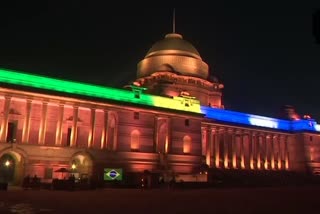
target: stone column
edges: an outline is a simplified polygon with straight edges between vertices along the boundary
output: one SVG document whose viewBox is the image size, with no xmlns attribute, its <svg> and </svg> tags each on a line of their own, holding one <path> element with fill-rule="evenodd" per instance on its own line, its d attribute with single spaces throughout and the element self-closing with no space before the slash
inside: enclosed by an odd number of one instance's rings
<svg viewBox="0 0 320 214">
<path fill-rule="evenodd" d="M 207 127 L 201 127 L 201 156 L 205 158 L 204 159 L 206 158 L 206 152 L 207 136 Z"/>
<path fill-rule="evenodd" d="M 25 118 L 23 126 L 22 135 L 22 143 L 28 143 L 29 139 L 30 127 L 30 121 L 32 105 L 32 101 L 31 99 L 27 99 L 26 102 L 25 114 Z"/>
<path fill-rule="evenodd" d="M 119 126 L 117 120 L 115 119 L 114 135 L 112 136 L 114 136 L 113 139 L 114 139 L 112 143 L 113 144 L 112 149 L 112 151 L 117 151 L 118 143 L 118 130 Z"/>
<path fill-rule="evenodd" d="M 266 133 L 265 136 L 263 138 L 263 148 L 264 154 L 263 152 L 264 164 L 264 169 L 268 169 L 268 145 L 267 147 L 268 141 L 268 136 Z"/>
<path fill-rule="evenodd" d="M 254 169 L 254 157 L 253 159 L 254 153 L 253 155 L 254 149 L 253 150 L 254 146 L 255 140 L 255 136 L 253 132 L 252 131 L 249 135 L 249 151 L 250 165 L 250 169 Z"/>
<path fill-rule="evenodd" d="M 242 169 L 245 169 L 245 158 L 244 153 L 245 155 L 244 140 L 244 136 L 245 136 L 243 132 L 241 132 L 240 135 L 240 161 L 241 159 L 240 165 Z"/>
<path fill-rule="evenodd" d="M 170 151 L 169 152 L 171 145 L 172 147 L 171 142 L 171 122 L 170 118 L 167 118 L 167 132 L 165 146 L 165 154 L 168 154 Z"/>
<path fill-rule="evenodd" d="M 62 142 L 62 128 L 64 112 L 64 106 L 63 104 L 59 104 L 58 111 L 58 117 L 56 129 L 56 136 L 55 145 L 60 146 L 61 146 Z"/>
<path fill-rule="evenodd" d="M 90 122 L 90 128 L 88 138 L 88 148 L 91 148 L 94 144 L 95 132 L 95 128 L 96 114 L 96 110 L 95 108 L 91 108 L 90 111 L 91 111 Z"/>
<path fill-rule="evenodd" d="M 284 143 L 285 143 L 284 147 L 285 147 L 284 149 L 285 151 L 284 150 L 285 154 L 284 152 L 285 158 L 284 156 L 285 160 L 285 169 L 288 170 L 289 168 L 289 159 L 288 144 L 288 136 L 285 136 L 285 140 Z"/>
<path fill-rule="evenodd" d="M 216 131 L 216 127 L 212 127 L 214 128 L 211 128 L 210 141 L 210 163 L 211 165 L 209 166 L 215 166 L 215 147 L 216 149 L 215 144 L 216 142 L 215 141 L 216 137 L 215 139 Z"/>
<path fill-rule="evenodd" d="M 274 148 L 275 140 L 276 136 L 272 135 L 271 136 L 270 148 L 271 162 L 271 169 L 274 170 L 275 168 L 275 163 L 274 152 Z"/>
<path fill-rule="evenodd" d="M 261 140 L 262 138 L 260 132 L 257 137 L 256 147 L 257 155 L 257 168 L 260 169 L 261 169 L 261 143 L 262 145 Z"/>
<path fill-rule="evenodd" d="M 42 105 L 41 119 L 40 124 L 39 133 L 38 144 L 43 145 L 45 142 L 45 138 L 47 122 L 47 114 L 48 104 L 47 102 L 43 102 Z"/>
<path fill-rule="evenodd" d="M 278 135 L 277 141 L 278 147 L 278 158 L 277 156 L 278 160 L 278 167 L 277 165 L 279 171 L 280 170 L 281 170 L 282 165 L 281 162 L 282 158 L 281 157 L 282 150 L 281 152 L 281 135 Z"/>
<path fill-rule="evenodd" d="M 8 125 L 9 115 L 10 107 L 11 97 L 9 96 L 5 96 L 3 112 L 3 118 L 1 124 L 0 138 L 0 142 L 6 142 Z"/>
<path fill-rule="evenodd" d="M 211 164 L 211 139 L 212 141 L 211 137 L 212 138 L 211 128 L 212 127 L 208 126 L 206 132 L 206 163 L 210 168 Z"/>
<path fill-rule="evenodd" d="M 229 145 L 227 144 L 229 144 L 228 139 L 228 129 L 226 128 L 224 128 L 224 168 L 228 168 L 229 167 L 228 162 L 228 149 Z"/>
<path fill-rule="evenodd" d="M 220 152 L 219 148 L 220 150 L 219 146 L 220 142 L 219 129 L 219 127 L 216 127 L 215 136 L 215 164 L 216 168 L 220 168 L 220 153 L 218 152 Z"/>
<path fill-rule="evenodd" d="M 236 132 L 237 131 L 233 130 L 232 135 L 231 147 L 232 151 L 232 168 L 236 169 L 237 167 L 237 158 L 236 153 L 237 155 L 236 151 L 237 153 L 237 147 L 236 143 L 237 145 L 236 138 Z"/>
<path fill-rule="evenodd" d="M 100 148 L 102 149 L 107 148 L 107 145 L 106 145 L 108 141 L 108 111 L 106 110 L 104 110 L 104 113 L 103 118 L 104 116 L 103 125 L 101 139 L 101 143 Z"/>
<path fill-rule="evenodd" d="M 155 115 L 154 122 L 154 131 L 153 129 L 154 136 L 153 134 L 154 138 L 154 151 L 156 152 L 160 152 L 159 149 L 159 126 L 158 128 L 159 124 L 159 118 L 156 116 Z"/>
<path fill-rule="evenodd" d="M 73 119 L 71 132 L 70 147 L 72 147 L 76 146 L 77 138 L 77 131 L 78 115 L 78 110 L 79 110 L 78 106 L 74 106 L 73 109 Z"/>
</svg>

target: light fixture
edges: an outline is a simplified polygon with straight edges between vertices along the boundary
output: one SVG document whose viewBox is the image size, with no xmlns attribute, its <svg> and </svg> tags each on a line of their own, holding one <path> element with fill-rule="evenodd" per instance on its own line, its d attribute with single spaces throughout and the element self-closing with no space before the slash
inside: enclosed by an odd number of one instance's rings
<svg viewBox="0 0 320 214">
<path fill-rule="evenodd" d="M 71 167 L 74 171 L 76 168 L 76 164 L 73 163 Z"/>
<path fill-rule="evenodd" d="M 8 159 L 4 164 L 6 167 L 9 167 L 11 163 L 10 162 Z"/>
</svg>

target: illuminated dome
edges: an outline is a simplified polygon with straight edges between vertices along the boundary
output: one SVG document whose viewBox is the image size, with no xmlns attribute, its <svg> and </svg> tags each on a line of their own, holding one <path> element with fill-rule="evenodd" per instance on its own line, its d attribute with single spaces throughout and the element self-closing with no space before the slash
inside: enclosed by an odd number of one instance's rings
<svg viewBox="0 0 320 214">
<path fill-rule="evenodd" d="M 198 59 L 202 59 L 201 58 L 199 53 L 194 46 L 187 41 L 183 39 L 183 38 L 180 34 L 170 33 L 172 34 L 167 34 L 164 39 L 157 42 L 153 45 L 146 55 L 146 58 L 151 56 L 160 55 L 166 55 L 170 54 L 175 55 L 183 55 L 193 57 Z"/>
<path fill-rule="evenodd" d="M 187 41 L 179 34 L 171 33 L 166 35 L 164 39 L 156 42 L 150 49 L 147 53 L 144 59 L 139 62 L 137 68 L 137 77 L 139 78 L 149 76 L 156 72 L 163 71 L 167 71 L 182 75 L 189 76 L 198 77 L 203 79 L 207 79 L 208 75 L 208 65 L 204 62 L 202 60 L 199 53 L 194 46 Z"/>
</svg>

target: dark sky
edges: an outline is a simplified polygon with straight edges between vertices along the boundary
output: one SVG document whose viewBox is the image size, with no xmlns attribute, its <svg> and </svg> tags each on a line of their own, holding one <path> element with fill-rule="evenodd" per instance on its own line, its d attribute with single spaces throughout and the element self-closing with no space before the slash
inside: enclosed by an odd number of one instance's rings
<svg viewBox="0 0 320 214">
<path fill-rule="evenodd" d="M 320 44 L 316 43 L 312 30 L 313 25 L 312 18 L 313 13 L 320 9 L 320 2 L 316 4 L 303 1 L 296 5 L 293 1 L 264 5 L 225 4 L 216 0 L 211 6 L 183 8 L 176 7 L 176 31 L 195 46 L 200 53 L 202 58 L 209 66 L 211 75 L 217 76 L 225 86 L 223 99 L 226 109 L 234 110 L 268 116 L 278 116 L 281 106 L 288 104 L 295 106 L 299 114 L 309 114 L 319 121 L 320 117 L 320 99 L 318 95 L 320 90 Z M 145 55 L 150 47 L 172 30 L 172 15 L 173 7 L 161 8 L 130 8 L 113 7 L 107 3 L 80 3 L 76 1 L 54 1 L 30 5 L 26 0 L 24 4 L 1 5 L 0 56 L 0 67 L 13 69 L 33 73 L 108 86 L 121 87 L 136 77 L 136 65 Z"/>
</svg>

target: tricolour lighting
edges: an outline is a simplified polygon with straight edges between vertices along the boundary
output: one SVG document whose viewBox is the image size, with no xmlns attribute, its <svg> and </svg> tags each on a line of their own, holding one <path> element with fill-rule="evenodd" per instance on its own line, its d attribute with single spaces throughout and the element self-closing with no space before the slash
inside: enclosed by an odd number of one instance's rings
<svg viewBox="0 0 320 214">
<path fill-rule="evenodd" d="M 185 103 L 178 99 L 150 95 L 141 93 L 137 98 L 136 94 L 133 91 L 100 86 L 82 83 L 71 81 L 62 80 L 38 75 L 22 73 L 11 70 L 5 69 L 0 69 L 0 82 L 11 84 L 43 89 L 74 94 L 81 95 L 125 102 L 145 105 L 178 110 L 200 113 L 200 103 L 195 101 L 192 102 L 192 105 L 185 105 Z"/>
<path fill-rule="evenodd" d="M 265 127 L 278 129 L 276 128 L 278 128 L 278 121 L 271 120 L 269 119 L 253 117 L 249 117 L 249 123 L 252 125 Z"/>
<path fill-rule="evenodd" d="M 320 131 L 320 126 L 313 119 L 285 120 L 249 114 L 204 106 L 200 106 L 200 102 L 195 99 L 183 97 L 173 97 L 173 98 L 144 94 L 142 90 L 127 90 L 101 86 L 77 82 L 58 79 L 37 75 L 24 73 L 6 69 L 0 69 L 0 82 L 4 83 L 24 86 L 49 90 L 73 94 L 86 96 L 137 104 L 184 111 L 204 114 L 208 118 L 218 121 L 241 124 L 290 131 Z M 137 96 L 138 91 L 140 94 Z"/>
<path fill-rule="evenodd" d="M 311 119 L 289 120 L 278 119 L 269 117 L 265 117 L 257 115 L 249 114 L 221 109 L 204 106 L 201 106 L 201 111 L 207 118 L 212 119 L 218 121 L 248 125 L 276 129 L 290 131 L 320 131 L 320 127 L 315 121 Z"/>
</svg>

